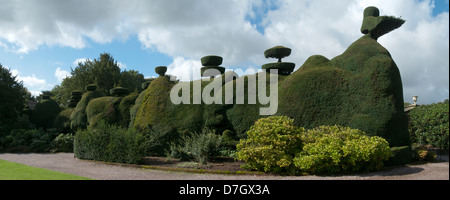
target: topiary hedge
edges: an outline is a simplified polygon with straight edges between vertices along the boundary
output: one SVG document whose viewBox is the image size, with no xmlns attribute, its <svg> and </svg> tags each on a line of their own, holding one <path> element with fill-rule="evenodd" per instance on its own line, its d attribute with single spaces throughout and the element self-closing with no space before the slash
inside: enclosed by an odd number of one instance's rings
<svg viewBox="0 0 450 200">
<path fill-rule="evenodd" d="M 413 143 L 418 143 L 422 145 L 431 145 L 431 146 L 445 149 L 449 149 L 449 102 L 445 103 L 437 103 L 429 105 L 420 105 L 413 109 L 409 113 L 409 132 Z"/>
<path fill-rule="evenodd" d="M 109 124 L 103 121 L 98 123 L 96 128 L 85 130 L 80 130 L 76 132 L 74 140 L 74 156 L 80 159 L 95 160 L 100 161 L 138 164 L 145 155 L 144 138 L 142 134 L 132 129 L 123 128 Z"/>
<path fill-rule="evenodd" d="M 164 76 L 167 70 L 167 67 L 165 66 L 159 66 L 155 68 L 155 72 L 160 76 Z"/>
</svg>

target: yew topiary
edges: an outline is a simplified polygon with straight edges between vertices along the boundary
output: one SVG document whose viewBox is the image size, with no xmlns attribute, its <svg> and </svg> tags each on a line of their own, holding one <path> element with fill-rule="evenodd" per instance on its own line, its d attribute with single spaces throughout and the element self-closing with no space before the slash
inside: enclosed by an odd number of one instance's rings
<svg viewBox="0 0 450 200">
<path fill-rule="evenodd" d="M 278 70 L 278 74 L 284 75 L 288 75 L 292 73 L 295 67 L 295 63 L 286 62 L 282 62 L 281 59 L 290 55 L 291 53 L 291 49 L 283 46 L 275 46 L 265 51 L 264 54 L 266 58 L 277 58 L 278 62 L 274 63 L 270 63 L 262 65 L 262 69 L 267 70 L 265 71 L 270 72 L 270 69 L 274 69 Z"/>
<path fill-rule="evenodd" d="M 281 59 L 290 55 L 291 53 L 291 49 L 283 46 L 276 46 L 269 49 L 268 49 L 264 52 L 265 58 L 277 58 L 279 63 L 280 61 L 281 63 Z"/>
<path fill-rule="evenodd" d="M 86 90 L 89 91 L 95 91 L 97 89 L 97 85 L 94 84 L 90 84 L 86 86 Z"/>
<path fill-rule="evenodd" d="M 219 75 L 224 74 L 225 70 L 225 68 L 218 65 L 221 65 L 223 61 L 223 58 L 219 56 L 211 55 L 210 56 L 206 56 L 201 58 L 201 62 L 204 67 L 201 68 L 201 76 L 204 77 L 210 77 L 212 78 Z"/>
<path fill-rule="evenodd" d="M 155 72 L 160 76 L 164 76 L 167 70 L 167 67 L 165 66 L 159 66 L 155 68 Z"/>
<path fill-rule="evenodd" d="M 117 97 L 124 96 L 128 95 L 130 93 L 128 89 L 126 88 L 120 87 L 116 87 L 112 89 L 110 89 L 110 94 Z"/>
</svg>

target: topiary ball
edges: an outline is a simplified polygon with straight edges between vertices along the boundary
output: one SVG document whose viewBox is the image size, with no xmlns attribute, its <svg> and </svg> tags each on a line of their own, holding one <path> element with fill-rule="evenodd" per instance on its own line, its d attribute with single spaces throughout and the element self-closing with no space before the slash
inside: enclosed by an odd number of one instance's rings
<svg viewBox="0 0 450 200">
<path fill-rule="evenodd" d="M 129 90 L 127 88 L 119 87 L 114 87 L 116 88 L 110 89 L 110 94 L 117 97 L 124 96 L 128 94 L 129 94 Z"/>
<path fill-rule="evenodd" d="M 280 60 L 277 62 L 281 62 L 281 58 L 283 58 L 289 56 L 291 53 L 291 49 L 283 46 L 276 46 L 266 50 L 264 53 L 265 57 L 268 58 L 277 58 Z"/>
<path fill-rule="evenodd" d="M 295 67 L 295 63 L 285 62 L 279 62 L 275 63 L 270 63 L 262 65 L 262 69 L 264 69 L 268 72 L 270 72 L 270 69 L 278 69 L 278 74 L 283 75 L 288 75 L 292 73 Z"/>
<path fill-rule="evenodd" d="M 159 66 L 155 68 L 155 71 L 158 75 L 163 76 L 164 76 L 167 70 L 167 67 L 165 66 Z"/>
<path fill-rule="evenodd" d="M 201 76 L 204 77 L 214 77 L 223 74 L 225 72 L 225 68 L 220 66 L 206 66 L 201 68 Z M 211 70 L 214 69 L 216 70 Z"/>
<path fill-rule="evenodd" d="M 206 56 L 201 58 L 202 67 L 203 66 L 218 66 L 222 64 L 223 60 L 223 58 L 219 56 L 211 55 L 210 56 Z"/>
<path fill-rule="evenodd" d="M 97 85 L 93 84 L 90 84 L 86 86 L 86 90 L 91 91 L 95 91 L 97 89 Z"/>
</svg>

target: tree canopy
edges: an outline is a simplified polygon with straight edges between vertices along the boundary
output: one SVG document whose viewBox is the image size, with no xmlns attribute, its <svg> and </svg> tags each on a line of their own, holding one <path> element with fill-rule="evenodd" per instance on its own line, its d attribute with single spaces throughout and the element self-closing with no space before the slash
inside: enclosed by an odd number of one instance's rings
<svg viewBox="0 0 450 200">
<path fill-rule="evenodd" d="M 97 89 L 102 95 L 106 96 L 110 95 L 109 90 L 117 86 L 127 88 L 131 92 L 135 91 L 139 92 L 142 91 L 141 85 L 144 81 L 144 76 L 137 71 L 133 70 L 126 71 L 121 71 L 119 65 L 109 53 L 102 53 L 98 59 L 88 60 L 83 63 L 80 62 L 76 68 L 71 70 L 71 77 L 65 78 L 59 86 L 55 86 L 52 91 L 56 100 L 65 105 L 70 98 L 71 92 L 75 90 L 86 92 L 86 86 L 92 84 L 97 85 Z"/>
</svg>

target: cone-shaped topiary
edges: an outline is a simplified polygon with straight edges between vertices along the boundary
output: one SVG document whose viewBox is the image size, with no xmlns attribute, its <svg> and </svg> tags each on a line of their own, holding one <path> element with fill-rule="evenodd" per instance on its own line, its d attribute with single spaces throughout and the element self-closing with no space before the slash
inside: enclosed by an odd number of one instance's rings
<svg viewBox="0 0 450 200">
<path fill-rule="evenodd" d="M 160 76 L 164 76 L 167 70 L 167 67 L 165 66 L 159 66 L 155 68 L 155 72 Z"/>
<path fill-rule="evenodd" d="M 125 95 L 129 94 L 129 90 L 126 88 L 120 87 L 116 87 L 112 89 L 110 89 L 110 94 L 117 97 L 121 96 L 125 96 Z"/>
<path fill-rule="evenodd" d="M 201 58 L 201 62 L 204 67 L 201 68 L 201 76 L 204 77 L 209 77 L 214 78 L 214 77 L 222 74 L 225 72 L 225 68 L 218 65 L 221 65 L 223 61 L 223 58 L 219 56 L 213 55 L 209 55 L 211 56 L 206 56 Z"/>
<path fill-rule="evenodd" d="M 265 51 L 264 54 L 266 58 L 275 58 L 279 59 L 277 63 L 270 63 L 262 65 L 262 69 L 264 69 L 268 72 L 270 72 L 270 69 L 276 69 L 278 70 L 278 74 L 284 75 L 288 75 L 292 73 L 295 67 L 295 63 L 286 62 L 282 62 L 281 59 L 290 55 L 291 53 L 291 49 L 283 46 L 275 46 Z"/>
</svg>

